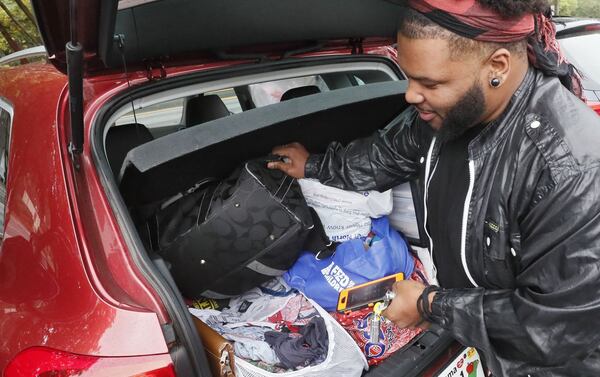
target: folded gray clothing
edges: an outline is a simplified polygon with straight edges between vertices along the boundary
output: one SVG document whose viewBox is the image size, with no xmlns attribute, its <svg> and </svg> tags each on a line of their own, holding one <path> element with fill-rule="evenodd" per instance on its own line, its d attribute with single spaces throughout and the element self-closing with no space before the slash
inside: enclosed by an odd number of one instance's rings
<svg viewBox="0 0 600 377">
<path fill-rule="evenodd" d="M 262 361 L 269 365 L 276 365 L 280 363 L 273 349 L 264 341 L 248 338 L 239 337 L 229 334 L 224 338 L 234 341 L 234 351 L 235 355 L 247 360 Z"/>
<path fill-rule="evenodd" d="M 310 322 L 299 330 L 300 335 L 296 334 L 283 333 L 274 331 L 269 331 L 264 334 L 264 339 L 274 350 L 282 365 L 289 369 L 294 369 L 307 366 L 312 365 L 319 360 L 323 360 L 327 354 L 328 346 L 328 335 L 325 323 L 322 317 L 317 316 L 311 319 Z"/>
</svg>

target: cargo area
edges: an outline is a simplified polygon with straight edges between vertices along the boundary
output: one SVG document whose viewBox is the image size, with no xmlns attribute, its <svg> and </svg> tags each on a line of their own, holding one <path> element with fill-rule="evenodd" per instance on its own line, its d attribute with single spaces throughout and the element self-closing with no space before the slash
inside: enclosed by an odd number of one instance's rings
<svg viewBox="0 0 600 377">
<path fill-rule="evenodd" d="M 346 143 L 354 139 L 367 136 L 383 128 L 407 107 L 404 97 L 407 81 L 384 79 L 378 74 L 371 72 L 373 82 L 326 91 L 299 89 L 305 92 L 294 98 L 260 107 L 235 110 L 227 103 L 228 110 L 225 115 L 197 124 L 189 124 L 192 110 L 188 105 L 190 98 L 173 101 L 184 105 L 180 124 L 168 126 L 161 124 L 151 129 L 136 122 L 126 123 L 133 119 L 144 119 L 143 111 L 133 116 L 127 112 L 127 105 L 123 106 L 118 116 L 114 115 L 111 127 L 103 131 L 107 156 L 120 194 L 150 258 L 163 266 L 160 256 L 152 252 L 146 231 L 139 220 L 145 216 L 149 208 L 188 189 L 206 178 L 219 180 L 226 177 L 244 161 L 267 155 L 274 146 L 296 141 L 302 143 L 310 152 L 321 153 L 332 140 Z M 438 327 L 432 327 L 415 338 L 407 345 L 380 364 L 363 373 L 364 376 L 417 376 L 435 360 L 444 354 L 455 351 L 452 339 Z M 402 224 L 400 230 L 417 246 L 421 246 L 415 218 L 407 217 L 405 208 L 401 217 L 390 215 L 393 224 Z M 410 185 L 406 184 L 395 192 L 414 213 L 414 205 Z M 233 105 L 244 107 L 243 92 L 238 89 L 234 92 L 239 101 Z M 168 274 L 168 269 L 163 267 L 161 273 Z M 220 96 L 226 103 L 228 97 Z"/>
</svg>

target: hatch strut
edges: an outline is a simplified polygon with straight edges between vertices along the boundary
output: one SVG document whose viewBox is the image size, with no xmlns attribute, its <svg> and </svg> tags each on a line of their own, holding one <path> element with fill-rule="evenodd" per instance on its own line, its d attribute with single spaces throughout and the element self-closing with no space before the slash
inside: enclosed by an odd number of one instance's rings
<svg viewBox="0 0 600 377">
<path fill-rule="evenodd" d="M 83 130 L 84 126 L 83 117 L 83 48 L 77 38 L 77 0 L 70 0 L 69 4 L 70 18 L 70 41 L 66 43 L 66 53 L 69 95 L 69 104 L 71 132 L 72 136 L 69 145 L 69 152 L 75 168 L 79 169 L 79 161 L 78 157 L 82 151 L 84 134 Z"/>
</svg>

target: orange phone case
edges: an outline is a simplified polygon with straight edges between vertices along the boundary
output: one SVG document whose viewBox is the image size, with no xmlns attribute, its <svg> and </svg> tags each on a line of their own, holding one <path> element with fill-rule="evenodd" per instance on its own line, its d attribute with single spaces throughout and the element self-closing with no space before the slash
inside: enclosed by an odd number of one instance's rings
<svg viewBox="0 0 600 377">
<path fill-rule="evenodd" d="M 393 284 L 397 281 L 404 280 L 404 273 L 397 273 L 382 278 L 345 289 L 341 291 L 338 298 L 337 311 L 342 312 L 346 312 L 367 306 L 373 305 L 374 303 L 383 299 L 386 291 L 392 288 Z M 355 297 L 366 296 L 356 301 Z M 365 292 L 365 290 L 369 290 L 373 292 Z"/>
</svg>

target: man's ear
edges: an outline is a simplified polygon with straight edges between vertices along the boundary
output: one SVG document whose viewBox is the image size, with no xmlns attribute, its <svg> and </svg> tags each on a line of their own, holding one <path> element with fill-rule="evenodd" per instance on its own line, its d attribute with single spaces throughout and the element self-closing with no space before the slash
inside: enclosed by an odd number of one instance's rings
<svg viewBox="0 0 600 377">
<path fill-rule="evenodd" d="M 492 80 L 499 80 L 500 85 L 505 82 L 508 77 L 511 67 L 511 60 L 513 57 L 510 52 L 505 48 L 499 48 L 493 52 L 485 63 L 488 71 L 488 82 L 492 82 Z"/>
</svg>

